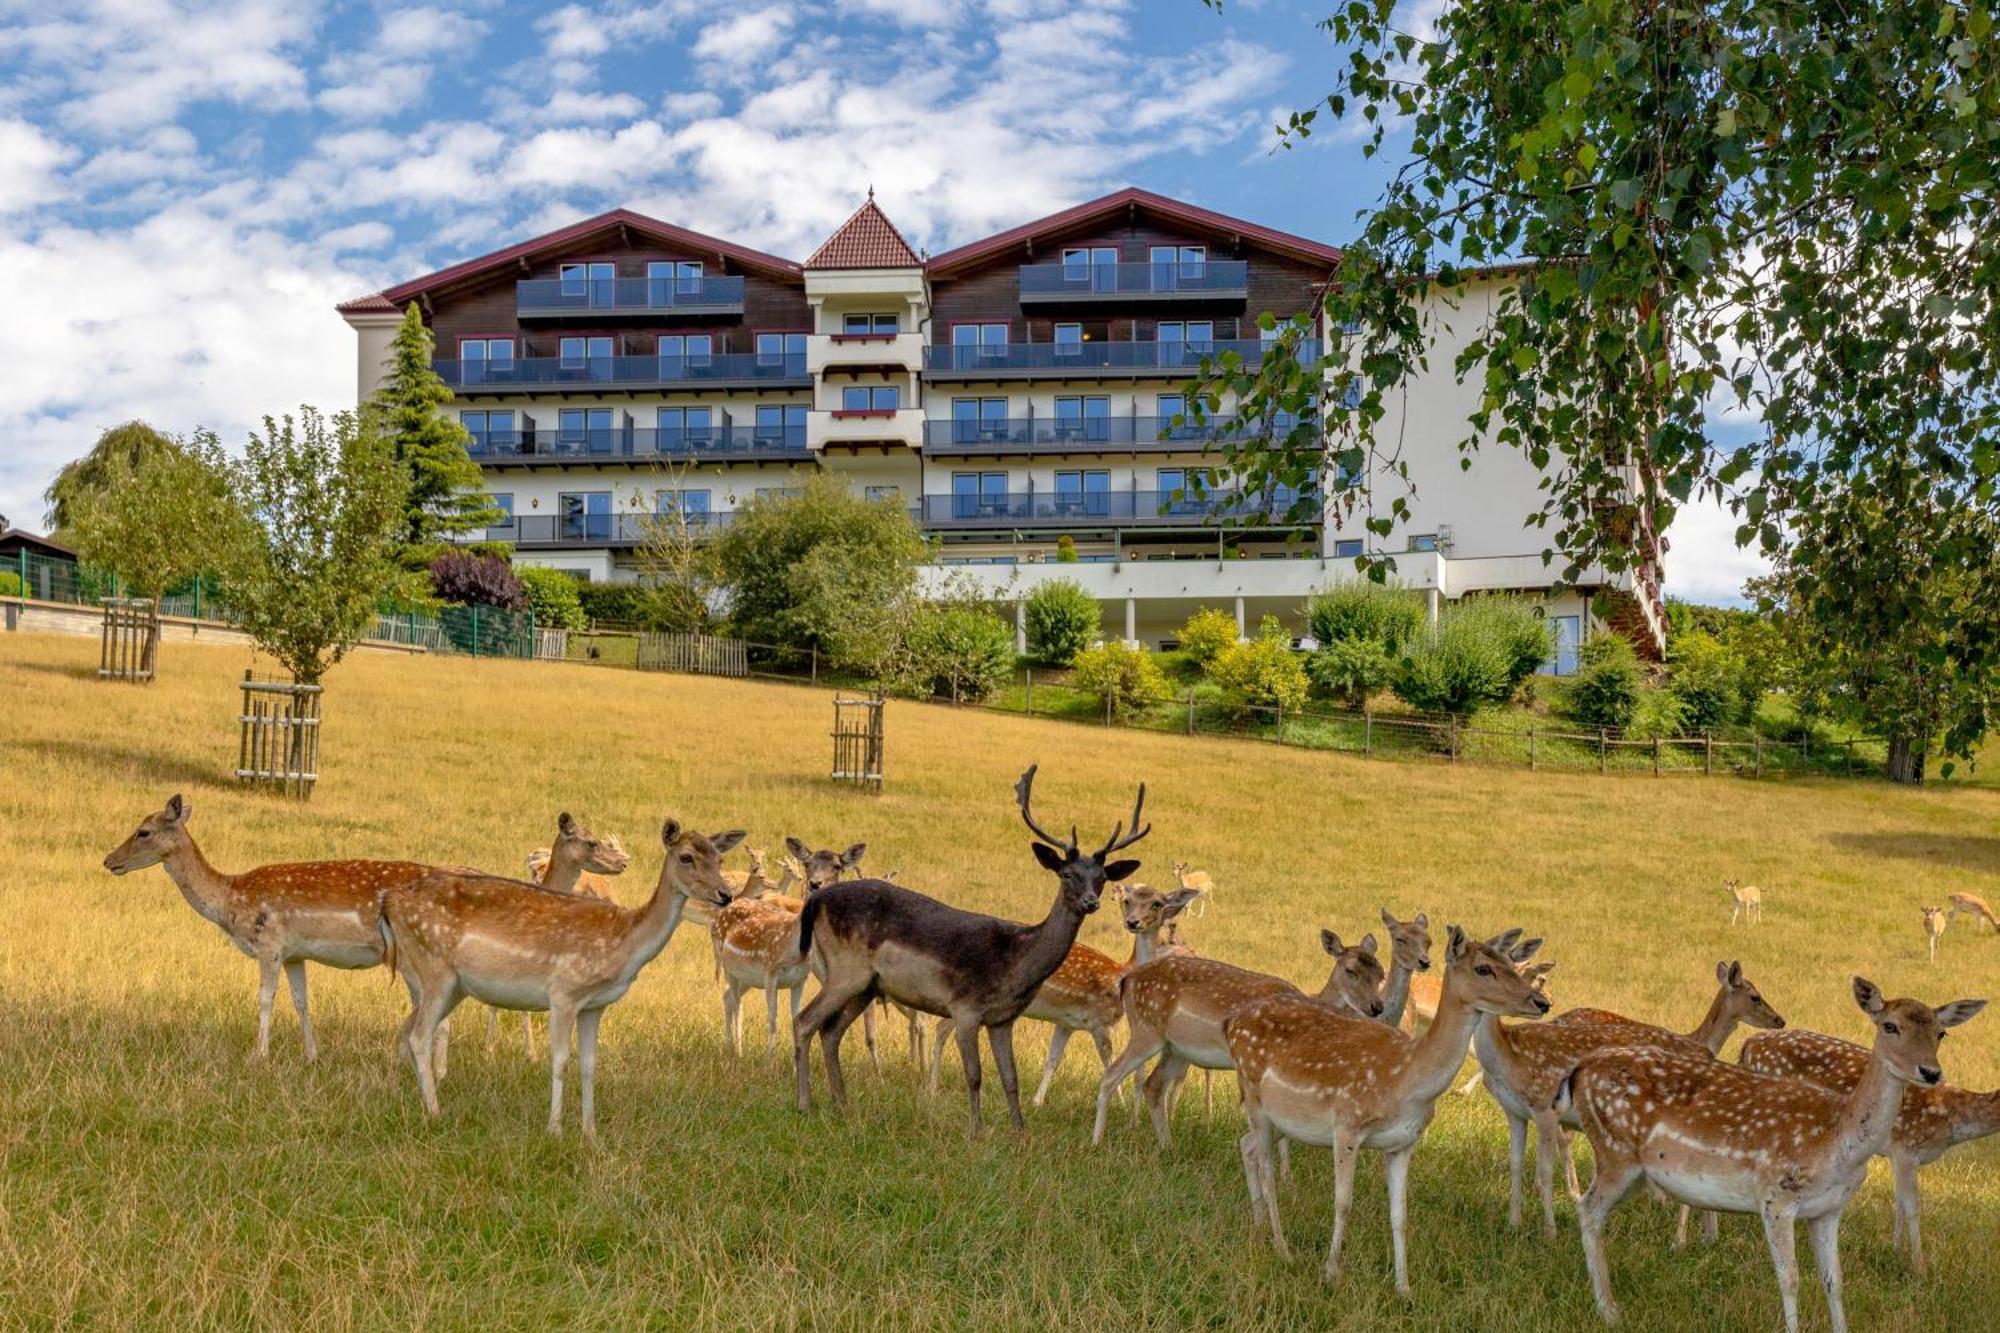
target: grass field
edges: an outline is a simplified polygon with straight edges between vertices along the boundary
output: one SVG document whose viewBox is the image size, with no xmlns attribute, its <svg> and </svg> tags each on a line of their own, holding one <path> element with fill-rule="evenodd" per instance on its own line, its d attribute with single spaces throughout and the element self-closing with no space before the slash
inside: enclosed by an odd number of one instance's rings
<svg viewBox="0 0 2000 1333">
<path fill-rule="evenodd" d="M 831 787 L 825 692 L 557 665 L 360 655 L 330 675 L 321 790 L 303 810 L 233 787 L 235 692 L 247 650 L 169 644 L 153 687 L 98 684 L 91 640 L 2 635 L 0 640 L 0 1326 L 541 1327 L 1138 1327 L 1581 1330 L 1598 1328 L 1567 1203 L 1558 1241 L 1506 1229 L 1504 1121 L 1486 1097 L 1446 1098 L 1412 1171 L 1412 1301 L 1393 1295 L 1379 1161 L 1364 1162 L 1341 1284 L 1318 1279 L 1332 1204 L 1328 1155 L 1302 1151 L 1285 1218 L 1301 1259 L 1286 1265 L 1250 1240 L 1233 1085 L 1219 1077 L 1214 1115 L 1186 1097 L 1169 1154 L 1123 1117 L 1100 1152 L 1087 1144 L 1096 1059 L 1083 1041 L 1026 1133 L 966 1142 L 962 1090 L 926 1100 L 889 1030 L 879 1076 L 849 1043 L 853 1099 L 846 1113 L 794 1114 L 786 1080 L 760 1060 L 761 1005 L 742 1062 L 723 1051 L 706 935 L 684 930 L 605 1022 L 596 1144 L 547 1134 L 545 1071 L 510 1042 L 487 1053 L 479 1014 L 462 1009 L 440 1121 L 425 1121 L 408 1071 L 388 1058 L 402 992 L 382 973 L 312 973 L 321 1062 L 307 1070 L 282 999 L 268 1064 L 251 1064 L 255 968 L 184 904 L 160 869 L 114 880 L 98 861 L 175 790 L 194 805 L 192 830 L 219 867 L 327 856 L 412 857 L 513 871 L 567 808 L 636 850 L 627 900 L 651 887 L 661 817 L 751 830 L 753 844 L 869 842 L 866 865 L 966 905 L 1034 919 L 1053 897 L 1009 797 L 1021 768 L 1038 759 L 1037 810 L 1101 840 L 1142 778 L 1151 785 L 1144 879 L 1185 857 L 1215 874 L 1218 900 L 1188 932 L 1201 951 L 1318 982 L 1320 924 L 1358 934 L 1382 903 L 1488 933 L 1516 923 L 1548 936 L 1555 997 L 1691 1026 L 1707 1000 L 1714 961 L 1735 956 L 1792 1022 L 1856 1036 L 1850 972 L 1927 1001 L 2000 994 L 2000 939 L 1958 927 L 1927 964 L 1917 908 L 1961 887 L 2000 897 L 2000 793 L 1834 782 L 1621 778 L 1381 763 L 1255 744 L 1113 731 L 891 702 L 888 792 L 878 798 Z M 1985 1141 L 1925 1172 L 1930 1279 L 1913 1278 L 1889 1250 L 1890 1209 L 1882 1163 L 1844 1227 L 1848 1305 L 1857 1330 L 1991 1329 L 2000 1303 L 2000 1142 Z M 1738 1220 L 1715 1250 L 1668 1253 L 1672 1214 L 1635 1196 L 1612 1222 L 1612 1273 L 1630 1328 L 1776 1328 L 1779 1302 L 1760 1235 Z M 1948 1078 L 1983 1089 L 2000 1081 L 2000 1016 L 1989 1012 L 1943 1050 Z M 1765 887 L 1766 923 L 1732 931 L 1721 880 L 1735 874 Z M 1128 947 L 1106 911 L 1083 938 L 1120 954 Z M 1807 1258 L 1806 1326 L 1826 1326 Z M 1023 1030 L 1023 1070 L 1039 1068 L 1043 1035 Z"/>
</svg>

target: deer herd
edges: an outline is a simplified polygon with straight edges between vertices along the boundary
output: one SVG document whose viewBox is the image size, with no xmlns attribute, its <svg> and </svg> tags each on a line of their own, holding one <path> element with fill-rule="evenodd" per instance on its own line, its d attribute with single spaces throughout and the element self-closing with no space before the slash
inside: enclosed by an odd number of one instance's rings
<svg viewBox="0 0 2000 1333">
<path fill-rule="evenodd" d="M 1509 1126 L 1509 1223 L 1521 1226 L 1529 1129 L 1544 1231 L 1556 1232 L 1556 1163 L 1576 1204 L 1588 1277 L 1600 1313 L 1616 1319 L 1603 1235 L 1607 1216 L 1637 1183 L 1682 1207 L 1680 1244 L 1691 1212 L 1754 1214 L 1767 1239 L 1788 1329 L 1797 1329 L 1795 1225 L 1804 1220 L 1835 1331 L 1845 1329 L 1837 1228 L 1874 1155 L 1892 1164 L 1896 1243 L 1923 1272 L 1917 1172 L 1955 1145 L 2000 1131 L 2000 1096 L 1945 1085 L 1938 1043 L 1985 1001 L 1892 999 L 1858 976 L 1852 997 L 1873 1032 L 1866 1046 L 1790 1027 L 1735 961 L 1718 963 L 1708 1008 L 1685 1033 L 1596 1008 L 1551 1013 L 1541 941 L 1513 928 L 1484 939 L 1449 924 L 1435 970 L 1429 917 L 1380 914 L 1383 938 L 1320 933 L 1329 968 L 1319 989 L 1194 952 L 1178 935 L 1189 907 L 1215 891 L 1209 876 L 1177 861 L 1172 891 L 1137 883 L 1129 850 L 1149 835 L 1142 783 L 1130 815 L 1093 851 L 1037 819 L 1031 766 L 1014 789 L 1036 862 L 1056 881 L 1046 915 L 1032 925 L 968 911 L 859 870 L 866 844 L 821 851 L 788 837 L 775 879 L 763 851 L 750 848 L 748 872 L 722 868 L 744 831 L 701 832 L 668 817 L 661 826 L 658 876 L 643 906 L 619 905 L 607 883 L 635 858 L 563 813 L 554 843 L 529 855 L 527 880 L 409 861 L 341 860 L 268 865 L 233 875 L 214 869 L 189 833 L 190 806 L 176 794 L 104 859 L 115 875 L 161 864 L 189 904 L 259 965 L 257 1057 L 266 1057 L 279 976 L 288 982 L 307 1062 L 317 1055 L 308 1009 L 306 963 L 351 970 L 386 966 L 410 997 L 394 1049 L 411 1066 L 426 1113 L 439 1115 L 449 1017 L 462 1000 L 549 1017 L 550 1132 L 562 1132 L 565 1074 L 575 1043 L 582 1131 L 592 1137 L 600 1020 L 688 920 L 707 927 L 728 1045 L 740 1056 L 743 995 L 764 992 L 768 1057 L 778 1059 L 779 992 L 789 993 L 793 1091 L 799 1110 L 810 1109 L 815 1037 L 831 1100 L 844 1103 L 843 1037 L 861 1019 L 872 1063 L 877 1005 L 897 1010 L 934 1090 L 947 1035 L 959 1051 L 973 1134 L 982 1128 L 982 1033 L 1016 1130 L 1024 1126 L 1013 1038 L 1018 1020 L 1049 1023 L 1053 1033 L 1033 1104 L 1044 1103 L 1071 1034 L 1087 1033 L 1103 1061 L 1091 1140 L 1105 1138 L 1111 1102 L 1134 1082 L 1163 1150 L 1188 1071 L 1235 1071 L 1245 1124 L 1239 1146 L 1253 1229 L 1289 1255 L 1278 1203 L 1293 1143 L 1332 1150 L 1335 1206 L 1325 1276 L 1337 1277 L 1360 1153 L 1382 1154 L 1396 1289 L 1406 1294 L 1411 1157 L 1468 1055 Z M 1076 940 L 1083 922 L 1114 893 L 1133 949 L 1122 961 Z M 1960 893 L 1923 914 L 1931 952 L 1957 915 L 1996 924 L 1983 900 Z M 1761 892 L 1729 882 L 1737 922 L 1761 920 Z M 1580 1132 L 1596 1165 L 1582 1190 L 1569 1142 Z M 1731 1064 L 1720 1053 L 1740 1026 L 1756 1029 Z"/>
</svg>

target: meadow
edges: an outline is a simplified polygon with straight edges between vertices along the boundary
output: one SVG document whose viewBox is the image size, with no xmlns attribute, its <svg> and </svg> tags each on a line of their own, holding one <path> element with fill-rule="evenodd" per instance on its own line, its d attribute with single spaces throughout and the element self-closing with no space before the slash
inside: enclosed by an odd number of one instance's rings
<svg viewBox="0 0 2000 1333">
<path fill-rule="evenodd" d="M 1204 953 L 1319 982 L 1319 926 L 1358 936 L 1383 905 L 1489 934 L 1516 924 L 1547 937 L 1553 997 L 1691 1028 L 1708 1001 L 1716 960 L 1735 957 L 1792 1023 L 1859 1038 L 1850 973 L 1929 1002 L 2000 994 L 2000 937 L 1957 924 L 1928 963 L 1918 908 L 1964 888 L 2000 899 L 2000 791 L 1850 781 L 1616 777 L 1365 760 L 1241 741 L 1184 738 L 891 702 L 887 791 L 877 797 L 829 784 L 828 692 L 577 666 L 359 654 L 330 674 L 320 790 L 307 807 L 239 790 L 229 777 L 243 649 L 168 644 L 154 686 L 99 684 L 92 640 L 0 635 L 0 1327 L 477 1327 L 1598 1328 L 1568 1201 L 1556 1241 L 1505 1226 L 1505 1123 L 1486 1095 L 1446 1096 L 1412 1169 L 1412 1299 L 1394 1295 L 1380 1161 L 1364 1159 L 1341 1282 L 1321 1282 L 1333 1177 L 1327 1153 L 1302 1150 L 1284 1216 L 1299 1259 L 1283 1263 L 1250 1235 L 1232 1081 L 1218 1075 L 1212 1114 L 1192 1084 L 1167 1153 L 1123 1114 L 1100 1151 L 1087 1142 L 1098 1060 L 1082 1040 L 1026 1132 L 968 1142 L 957 1074 L 928 1099 L 887 1023 L 879 1074 L 849 1039 L 850 1106 L 806 1115 L 762 1053 L 762 1004 L 750 1004 L 745 1058 L 726 1053 L 705 931 L 685 928 L 604 1021 L 596 1145 L 567 1136 L 545 1135 L 546 1065 L 523 1057 L 515 1018 L 492 1051 L 473 1007 L 460 1009 L 440 1120 L 425 1120 L 408 1070 L 388 1050 L 404 997 L 385 972 L 312 971 L 320 1063 L 302 1065 L 296 1024 L 281 998 L 268 1062 L 253 1063 L 255 967 L 187 907 L 161 869 L 114 879 L 99 860 L 176 790 L 193 805 L 192 832 L 220 868 L 320 857 L 410 857 L 514 872 L 566 809 L 635 851 L 620 896 L 636 902 L 657 876 L 661 818 L 750 831 L 752 845 L 869 843 L 864 866 L 966 906 L 1037 920 L 1054 895 L 1010 799 L 1014 778 L 1038 760 L 1037 813 L 1100 842 L 1146 780 L 1154 832 L 1136 851 L 1154 883 L 1180 858 L 1210 871 L 1220 890 L 1187 936 Z M 1886 1165 L 1879 1162 L 1843 1226 L 1848 1309 L 1857 1330 L 1991 1329 L 2000 1301 L 2000 1140 L 1960 1149 L 1924 1173 L 1927 1278 L 1892 1254 Z M 1669 1252 L 1673 1213 L 1634 1194 L 1609 1229 L 1613 1278 L 1629 1327 L 1776 1328 L 1779 1300 L 1759 1229 L 1732 1219 L 1716 1247 Z M 1942 1051 L 1949 1080 L 1982 1089 L 2000 1083 L 2000 1010 L 1975 1020 Z M 1725 877 L 1764 887 L 1764 924 L 1731 929 Z M 1108 910 L 1081 937 L 1122 957 L 1130 946 Z M 1045 1031 L 1024 1022 L 1017 1045 L 1031 1087 Z M 1825 1328 L 1824 1303 L 1803 1257 L 1805 1326 Z M 989 1072 L 988 1125 L 1004 1124 Z"/>
</svg>

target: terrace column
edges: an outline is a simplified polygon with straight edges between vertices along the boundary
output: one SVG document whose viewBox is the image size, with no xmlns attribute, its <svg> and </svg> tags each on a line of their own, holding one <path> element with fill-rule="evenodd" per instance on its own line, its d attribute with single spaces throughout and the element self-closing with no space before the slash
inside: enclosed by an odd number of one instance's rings
<svg viewBox="0 0 2000 1333">
<path fill-rule="evenodd" d="M 1426 614 L 1428 623 L 1433 627 L 1438 623 L 1440 612 L 1440 592 L 1435 586 L 1426 590 Z"/>
<path fill-rule="evenodd" d="M 1015 649 L 1017 656 L 1025 655 L 1027 648 L 1025 620 L 1025 600 L 1017 599 L 1014 605 L 1015 635 Z"/>
<path fill-rule="evenodd" d="M 1234 616 L 1239 640 L 1246 637 L 1246 624 L 1245 601 L 1243 596 L 1239 595 L 1234 598 Z"/>
<path fill-rule="evenodd" d="M 1128 596 L 1125 600 L 1125 640 L 1128 645 L 1136 645 L 1137 641 L 1136 626 L 1136 597 Z"/>
</svg>

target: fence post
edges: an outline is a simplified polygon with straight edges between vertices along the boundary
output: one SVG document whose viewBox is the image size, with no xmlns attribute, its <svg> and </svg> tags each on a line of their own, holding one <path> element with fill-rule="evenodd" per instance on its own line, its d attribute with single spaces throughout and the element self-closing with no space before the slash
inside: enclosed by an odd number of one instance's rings
<svg viewBox="0 0 2000 1333">
<path fill-rule="evenodd" d="M 809 645 L 810 651 L 810 666 L 811 684 L 817 685 L 817 648 L 816 643 Z"/>
<path fill-rule="evenodd" d="M 479 653 L 479 605 L 476 601 L 471 604 L 471 654 L 475 659 Z"/>
<path fill-rule="evenodd" d="M 1364 709 L 1364 757 L 1372 757 L 1372 709 Z"/>
<path fill-rule="evenodd" d="M 1025 711 L 1028 716 L 1032 717 L 1034 713 L 1033 702 L 1033 691 L 1032 668 L 1024 668 L 1025 686 Z"/>
<path fill-rule="evenodd" d="M 1450 761 L 1455 763 L 1458 758 L 1458 720 L 1456 716 L 1448 714 L 1448 754 Z"/>
<path fill-rule="evenodd" d="M 1187 701 L 1187 733 L 1190 737 L 1196 734 L 1196 697 L 1194 689 L 1190 688 Z"/>
<path fill-rule="evenodd" d="M 1661 751 L 1662 743 L 1661 738 L 1657 733 L 1653 739 L 1653 770 L 1655 778 L 1661 775 Z"/>
<path fill-rule="evenodd" d="M 1600 775 L 1608 772 L 1607 761 L 1607 734 L 1606 729 L 1600 727 L 1599 734 Z"/>
<path fill-rule="evenodd" d="M 1761 779 L 1762 769 L 1762 752 L 1763 748 L 1761 732 L 1754 736 L 1754 775 Z"/>
<path fill-rule="evenodd" d="M 1537 742 L 1535 726 L 1531 725 L 1528 730 L 1529 754 L 1529 766 L 1532 772 L 1538 768 Z"/>
<path fill-rule="evenodd" d="M 199 572 L 195 579 L 193 607 L 194 605 L 193 617 L 195 621 L 200 622 L 202 615 L 202 601 L 203 577 Z"/>
<path fill-rule="evenodd" d="M 1712 731 L 1704 731 L 1704 776 L 1712 776 L 1713 770 L 1713 736 Z"/>
<path fill-rule="evenodd" d="M 1282 701 L 1275 706 L 1274 715 L 1274 742 L 1283 745 L 1283 712 Z"/>
<path fill-rule="evenodd" d="M 1107 690 L 1105 697 L 1105 724 L 1108 728 L 1113 725 L 1113 707 L 1114 691 Z"/>
</svg>

